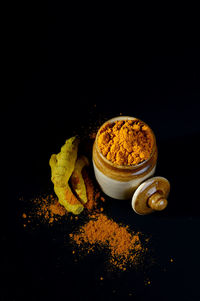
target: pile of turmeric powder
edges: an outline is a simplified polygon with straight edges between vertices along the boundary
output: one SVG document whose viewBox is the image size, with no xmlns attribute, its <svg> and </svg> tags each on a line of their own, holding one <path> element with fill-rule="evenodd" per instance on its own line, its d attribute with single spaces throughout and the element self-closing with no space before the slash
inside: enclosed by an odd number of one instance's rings
<svg viewBox="0 0 200 301">
<path fill-rule="evenodd" d="M 71 241 L 77 245 L 81 249 L 85 251 L 86 249 L 88 253 L 95 250 L 95 247 L 99 247 L 104 250 L 105 248 L 109 250 L 109 262 L 111 266 L 119 269 L 124 271 L 128 268 L 126 267 L 136 265 L 141 261 L 142 255 L 147 250 L 142 245 L 139 232 L 131 232 L 128 226 L 120 225 L 111 219 L 108 218 L 105 214 L 99 213 L 94 213 L 90 218 L 88 222 L 80 228 L 78 232 L 70 234 Z"/>
<path fill-rule="evenodd" d="M 146 160 L 150 157 L 153 148 L 154 138 L 152 132 L 149 127 L 140 120 L 136 119 L 137 120 L 121 120 L 111 123 L 107 122 L 101 129 L 98 138 L 98 146 L 101 152 L 108 160 L 117 165 L 136 165 Z"/>
</svg>

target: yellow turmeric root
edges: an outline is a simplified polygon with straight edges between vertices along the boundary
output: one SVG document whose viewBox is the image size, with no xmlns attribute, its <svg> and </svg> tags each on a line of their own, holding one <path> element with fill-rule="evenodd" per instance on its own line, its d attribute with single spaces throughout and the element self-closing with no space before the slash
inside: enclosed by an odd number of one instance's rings
<svg viewBox="0 0 200 301">
<path fill-rule="evenodd" d="M 89 165 L 89 161 L 88 160 L 85 156 L 81 156 L 81 157 L 77 159 L 74 170 L 71 177 L 71 183 L 72 187 L 80 199 L 84 204 L 87 203 L 87 196 L 85 184 L 82 175 L 82 170 L 84 167 Z"/>
<path fill-rule="evenodd" d="M 83 206 L 74 195 L 71 190 L 68 183 L 70 177 L 74 169 L 77 157 L 78 147 L 78 139 L 75 137 L 71 137 L 73 138 L 68 139 L 62 147 L 60 153 L 52 155 L 49 162 L 51 169 L 52 174 L 51 179 L 54 184 L 54 190 L 57 196 L 59 201 L 66 209 L 66 210 L 75 214 L 79 214 L 84 208 Z"/>
</svg>

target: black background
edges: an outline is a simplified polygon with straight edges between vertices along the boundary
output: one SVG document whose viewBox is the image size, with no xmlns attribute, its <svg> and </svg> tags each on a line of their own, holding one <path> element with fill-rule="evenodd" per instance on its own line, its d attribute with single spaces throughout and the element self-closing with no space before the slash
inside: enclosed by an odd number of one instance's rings
<svg viewBox="0 0 200 301">
<path fill-rule="evenodd" d="M 17 7 L 17 12 L 9 34 L 10 46 L 8 50 L 8 86 L 5 100 L 2 104 L 1 113 L 3 149 L 2 162 L 5 167 L 2 191 L 2 211 L 1 244 L 3 249 L 1 295 L 2 300 L 69 300 L 108 300 L 124 298 L 130 300 L 200 300 L 199 285 L 199 256 L 200 252 L 199 237 L 200 224 L 199 173 L 199 149 L 200 127 L 199 119 L 200 99 L 200 69 L 199 48 L 192 41 L 180 41 L 180 32 L 168 41 L 164 32 L 154 35 L 147 25 L 144 30 L 127 20 L 123 28 L 116 22 L 111 22 L 107 28 L 103 29 L 104 22 L 101 17 L 94 27 L 95 19 L 89 22 L 86 16 L 79 20 L 80 13 L 71 17 L 71 10 L 53 5 L 36 7 Z M 75 263 L 72 258 L 71 249 L 66 242 L 66 235 L 70 233 L 72 225 L 66 224 L 52 227 L 42 226 L 33 231 L 24 229 L 20 217 L 24 205 L 18 200 L 21 195 L 27 200 L 41 192 L 52 190 L 48 161 L 51 154 L 57 152 L 67 137 L 88 129 L 92 125 L 120 114 L 138 117 L 148 123 L 154 131 L 157 139 L 159 155 L 156 174 L 168 178 L 171 184 L 168 208 L 163 212 L 144 217 L 136 215 L 132 210 L 130 204 L 110 199 L 106 202 L 105 212 L 117 221 L 122 222 L 152 237 L 152 248 L 157 264 L 140 272 L 132 271 L 117 273 L 106 271 L 102 254 L 87 257 Z M 145 284 L 150 279 L 151 285 Z"/>
</svg>

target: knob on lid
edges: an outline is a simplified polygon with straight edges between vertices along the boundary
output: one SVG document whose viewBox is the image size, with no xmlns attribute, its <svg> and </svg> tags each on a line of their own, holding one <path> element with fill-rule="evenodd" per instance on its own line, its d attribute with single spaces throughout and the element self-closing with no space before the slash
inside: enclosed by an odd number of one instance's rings
<svg viewBox="0 0 200 301">
<path fill-rule="evenodd" d="M 156 211 L 160 211 L 166 208 L 167 204 L 167 199 L 170 189 L 170 184 L 168 180 L 166 178 L 162 177 L 154 177 L 147 180 L 141 184 L 140 185 L 136 190 L 132 198 L 132 207 L 136 213 L 143 215 L 152 213 L 152 212 Z"/>
</svg>

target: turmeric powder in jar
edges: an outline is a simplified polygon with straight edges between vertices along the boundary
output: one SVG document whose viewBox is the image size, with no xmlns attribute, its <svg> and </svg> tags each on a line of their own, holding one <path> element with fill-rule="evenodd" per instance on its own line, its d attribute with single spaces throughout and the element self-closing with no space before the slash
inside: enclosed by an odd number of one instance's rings
<svg viewBox="0 0 200 301">
<path fill-rule="evenodd" d="M 139 120 L 135 119 L 136 120 L 118 120 L 112 123 L 106 123 L 101 129 L 99 134 L 97 143 L 100 150 L 103 155 L 110 161 L 115 164 L 120 165 L 136 165 L 148 159 L 152 152 L 154 142 L 154 138 L 152 133 L 149 127 Z"/>
<path fill-rule="evenodd" d="M 146 179 L 152 176 L 155 172 L 157 160 L 157 149 L 155 135 L 149 126 L 138 118 L 123 116 L 118 116 L 120 117 L 113 118 L 104 123 L 100 128 L 97 134 L 93 147 L 93 165 L 96 179 L 104 193 L 113 198 L 118 199 L 130 199 L 138 186 Z"/>
</svg>

